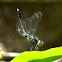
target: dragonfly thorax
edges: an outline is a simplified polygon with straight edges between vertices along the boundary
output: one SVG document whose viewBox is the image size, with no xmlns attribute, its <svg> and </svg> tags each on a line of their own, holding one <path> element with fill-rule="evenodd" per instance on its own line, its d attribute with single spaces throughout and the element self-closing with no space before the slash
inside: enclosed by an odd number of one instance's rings
<svg viewBox="0 0 62 62">
<path fill-rule="evenodd" d="M 30 42 L 34 45 L 36 45 L 38 41 L 38 38 L 36 36 L 30 35 L 25 35 L 25 37 L 28 41 L 29 42 Z"/>
</svg>

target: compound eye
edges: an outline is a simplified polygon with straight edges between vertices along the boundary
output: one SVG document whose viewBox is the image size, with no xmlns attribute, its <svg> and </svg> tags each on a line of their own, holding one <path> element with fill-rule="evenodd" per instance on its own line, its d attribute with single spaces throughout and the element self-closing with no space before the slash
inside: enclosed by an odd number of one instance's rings
<svg viewBox="0 0 62 62">
<path fill-rule="evenodd" d="M 38 40 L 38 45 L 40 48 L 43 44 L 43 41 L 42 40 Z"/>
</svg>

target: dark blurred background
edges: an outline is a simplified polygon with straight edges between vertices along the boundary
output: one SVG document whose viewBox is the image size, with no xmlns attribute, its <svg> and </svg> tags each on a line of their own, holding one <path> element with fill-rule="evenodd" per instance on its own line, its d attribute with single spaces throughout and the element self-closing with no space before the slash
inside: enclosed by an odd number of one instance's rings
<svg viewBox="0 0 62 62">
<path fill-rule="evenodd" d="M 16 24 L 18 20 L 17 12 L 16 9 L 19 8 L 21 13 L 22 19 L 25 19 L 27 17 L 31 17 L 35 12 L 40 11 L 42 14 L 42 18 L 40 22 L 37 30 L 35 34 L 38 38 L 44 41 L 44 44 L 41 48 L 40 46 L 40 50 L 44 50 L 55 47 L 62 46 L 62 1 L 60 0 L 29 0 L 31 1 L 27 0 L 25 1 L 23 0 L 0 0 L 0 47 L 2 47 L 5 51 L 9 51 L 14 52 L 12 51 L 17 52 L 21 52 L 25 51 L 30 50 L 31 46 L 31 42 L 30 44 L 24 37 L 20 36 L 18 32 L 16 30 Z"/>
</svg>

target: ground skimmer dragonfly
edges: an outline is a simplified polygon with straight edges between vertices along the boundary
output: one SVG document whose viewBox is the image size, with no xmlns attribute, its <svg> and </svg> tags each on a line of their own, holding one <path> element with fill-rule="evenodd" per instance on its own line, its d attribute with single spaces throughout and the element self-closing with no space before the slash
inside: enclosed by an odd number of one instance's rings
<svg viewBox="0 0 62 62">
<path fill-rule="evenodd" d="M 36 29 L 40 20 L 41 20 L 42 14 L 41 12 L 37 12 L 33 14 L 35 15 L 33 15 L 29 18 L 23 19 L 25 20 L 21 19 L 21 15 L 18 8 L 17 7 L 18 19 L 19 19 L 16 26 L 17 28 L 16 29 L 21 36 L 25 37 L 28 41 L 29 42 L 33 43 L 32 44 L 31 51 L 34 45 L 35 46 L 35 50 L 38 50 L 40 46 L 44 45 L 43 44 L 43 41 L 42 40 L 38 40 L 38 38 L 34 35 L 36 31 Z"/>
</svg>

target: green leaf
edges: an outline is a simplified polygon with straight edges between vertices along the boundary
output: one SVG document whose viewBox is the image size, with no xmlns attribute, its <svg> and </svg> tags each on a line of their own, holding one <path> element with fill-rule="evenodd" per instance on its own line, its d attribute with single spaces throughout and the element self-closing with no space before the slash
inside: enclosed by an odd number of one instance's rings
<svg viewBox="0 0 62 62">
<path fill-rule="evenodd" d="M 11 61 L 9 62 L 51 62 L 56 60 L 62 57 L 62 46 L 60 47 L 53 48 L 43 51 L 26 51 L 22 53 L 16 57 Z"/>
<path fill-rule="evenodd" d="M 0 59 L 4 56 L 5 52 L 3 51 L 1 47 L 0 48 Z"/>
</svg>

